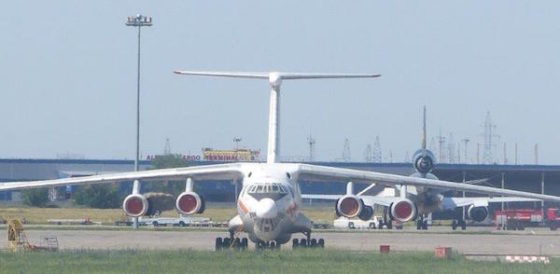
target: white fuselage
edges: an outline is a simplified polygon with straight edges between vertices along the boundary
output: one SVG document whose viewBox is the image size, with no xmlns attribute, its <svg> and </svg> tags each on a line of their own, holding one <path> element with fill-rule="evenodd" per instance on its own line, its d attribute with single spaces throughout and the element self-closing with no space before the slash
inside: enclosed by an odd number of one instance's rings
<svg viewBox="0 0 560 274">
<path fill-rule="evenodd" d="M 298 229 L 297 218 L 301 214 L 301 194 L 297 182 L 297 175 L 295 171 L 291 171 L 290 164 L 248 164 L 243 179 L 243 186 L 238 198 L 237 207 L 238 213 L 243 223 L 243 231 L 248 233 L 251 240 L 255 242 L 260 241 L 275 241 L 282 243 L 289 241 L 292 233 L 303 232 Z"/>
<path fill-rule="evenodd" d="M 441 194 L 444 190 L 422 187 L 407 186 L 405 189 L 406 191 L 406 197 L 412 200 L 416 205 L 419 214 L 428 214 L 433 212 L 438 211 L 443 209 L 442 201 L 444 196 Z M 424 178 L 438 180 L 436 176 L 431 173 L 428 173 L 423 176 L 419 173 L 415 173 L 411 175 L 411 177 Z M 402 190 L 399 188 L 395 188 L 397 194 Z"/>
</svg>

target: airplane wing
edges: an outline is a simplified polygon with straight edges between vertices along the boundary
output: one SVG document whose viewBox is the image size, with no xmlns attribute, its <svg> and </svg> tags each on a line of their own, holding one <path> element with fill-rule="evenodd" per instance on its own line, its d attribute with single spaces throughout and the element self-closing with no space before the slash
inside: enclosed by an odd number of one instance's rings
<svg viewBox="0 0 560 274">
<path fill-rule="evenodd" d="M 452 209 L 458 207 L 462 207 L 474 205 L 475 206 L 488 206 L 489 203 L 516 202 L 531 202 L 542 201 L 538 199 L 515 197 L 446 197 L 442 199 L 443 209 Z M 390 196 L 381 196 L 357 195 L 363 200 L 366 205 L 376 205 L 389 206 L 400 199 L 400 197 Z M 306 199 L 323 200 L 338 200 L 345 195 L 334 195 L 312 194 L 302 194 L 302 198 Z"/>
<path fill-rule="evenodd" d="M 375 183 L 389 186 L 406 185 L 438 189 L 462 191 L 491 195 L 508 196 L 537 199 L 552 202 L 560 202 L 560 197 L 513 190 L 496 188 L 492 187 L 458 183 L 446 181 L 428 179 L 405 176 L 368 171 L 339 168 L 321 166 L 304 164 L 299 164 L 298 169 L 299 175 L 298 179 L 310 182 L 350 182 Z"/>
<path fill-rule="evenodd" d="M 374 196 L 364 195 L 359 197 L 363 200 L 365 204 L 370 206 L 375 205 L 390 206 L 394 202 L 398 201 L 401 198 L 392 196 Z M 326 200 L 337 200 L 345 195 L 333 195 L 311 194 L 302 194 L 303 199 Z"/>
<path fill-rule="evenodd" d="M 457 207 L 462 207 L 474 205 L 475 206 L 488 206 L 489 203 L 515 202 L 531 202 L 542 201 L 538 199 L 515 197 L 445 197 L 442 201 L 443 207 L 446 209 L 451 209 Z"/>
<path fill-rule="evenodd" d="M 243 177 L 242 169 L 240 164 L 222 164 L 218 165 L 213 165 L 166 169 L 150 170 L 134 172 L 127 172 L 79 177 L 37 181 L 30 181 L 10 182 L 0 183 L 0 191 L 44 187 L 50 187 L 70 185 L 109 183 L 138 180 L 163 180 L 184 179 L 189 177 L 196 181 L 199 180 L 237 180 Z"/>
</svg>

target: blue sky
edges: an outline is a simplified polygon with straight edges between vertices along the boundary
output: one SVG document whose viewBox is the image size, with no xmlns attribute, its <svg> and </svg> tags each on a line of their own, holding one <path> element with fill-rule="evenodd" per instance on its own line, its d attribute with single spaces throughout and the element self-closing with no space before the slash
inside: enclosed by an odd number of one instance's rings
<svg viewBox="0 0 560 274">
<path fill-rule="evenodd" d="M 533 163 L 533 145 L 538 142 L 540 163 L 558 164 L 560 128 L 557 124 L 559 95 L 560 4 L 554 1 L 171 1 L 13 1 L 4 4 L 4 13 L 0 20 L 3 40 L 0 44 L 0 76 L 2 131 L 0 138 L 0 157 L 52 158 L 61 153 L 83 154 L 88 158 L 133 158 L 135 145 L 136 31 L 124 25 L 127 16 L 141 13 L 153 16 L 154 26 L 143 31 L 141 151 L 143 155 L 161 152 L 168 137 L 175 152 L 197 154 L 202 147 L 231 148 L 233 136 L 243 137 L 242 145 L 266 151 L 268 108 L 268 86 L 266 82 L 229 79 L 189 78 L 171 74 L 176 69 L 232 70 L 265 71 L 271 70 L 329 72 L 375 72 L 384 75 L 376 80 L 287 82 L 282 90 L 282 154 L 293 159 L 307 155 L 306 137 L 311 133 L 317 141 L 316 152 L 318 160 L 330 160 L 341 157 L 345 138 L 349 138 L 353 160 L 362 160 L 365 147 L 379 135 L 385 157 L 392 151 L 394 161 L 401 161 L 420 146 L 422 105 L 428 105 L 428 138 L 452 132 L 456 142 L 466 137 L 471 139 L 469 153 L 474 161 L 476 143 L 482 143 L 482 125 L 487 111 L 491 112 L 500 139 L 496 155 L 501 158 L 502 142 L 508 143 L 508 156 L 513 162 L 513 146 L 518 143 L 520 163 Z"/>
</svg>

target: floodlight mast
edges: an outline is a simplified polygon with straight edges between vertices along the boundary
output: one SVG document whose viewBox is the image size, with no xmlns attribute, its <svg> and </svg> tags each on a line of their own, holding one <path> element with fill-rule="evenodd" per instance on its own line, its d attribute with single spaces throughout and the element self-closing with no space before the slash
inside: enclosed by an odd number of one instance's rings
<svg viewBox="0 0 560 274">
<path fill-rule="evenodd" d="M 136 149 L 134 165 L 134 170 L 137 171 L 139 170 L 139 151 L 140 129 L 140 62 L 141 52 L 140 48 L 141 42 L 141 28 L 144 27 L 152 26 L 152 18 L 138 14 L 135 16 L 129 16 L 127 19 L 126 26 L 138 27 L 137 62 L 137 93 L 136 124 Z M 138 180 L 134 180 L 132 194 L 139 194 L 140 190 L 140 185 Z M 138 219 L 136 216 L 134 219 L 133 226 L 134 228 L 138 228 Z"/>
</svg>

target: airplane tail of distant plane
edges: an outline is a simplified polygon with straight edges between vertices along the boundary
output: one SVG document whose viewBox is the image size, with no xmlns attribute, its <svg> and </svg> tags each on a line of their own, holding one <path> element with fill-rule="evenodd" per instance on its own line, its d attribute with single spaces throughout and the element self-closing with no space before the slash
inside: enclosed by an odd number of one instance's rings
<svg viewBox="0 0 560 274">
<path fill-rule="evenodd" d="M 271 88 L 269 114 L 269 133 L 267 155 L 267 163 L 277 163 L 280 154 L 279 135 L 280 116 L 279 118 L 280 104 L 280 99 L 279 95 L 282 82 L 284 80 L 315 79 L 333 79 L 356 78 L 370 78 L 379 77 L 379 74 L 348 74 L 326 73 L 300 73 L 278 72 L 227 72 L 205 71 L 175 71 L 173 72 L 180 75 L 203 76 L 224 77 L 254 79 L 268 79 Z"/>
</svg>

